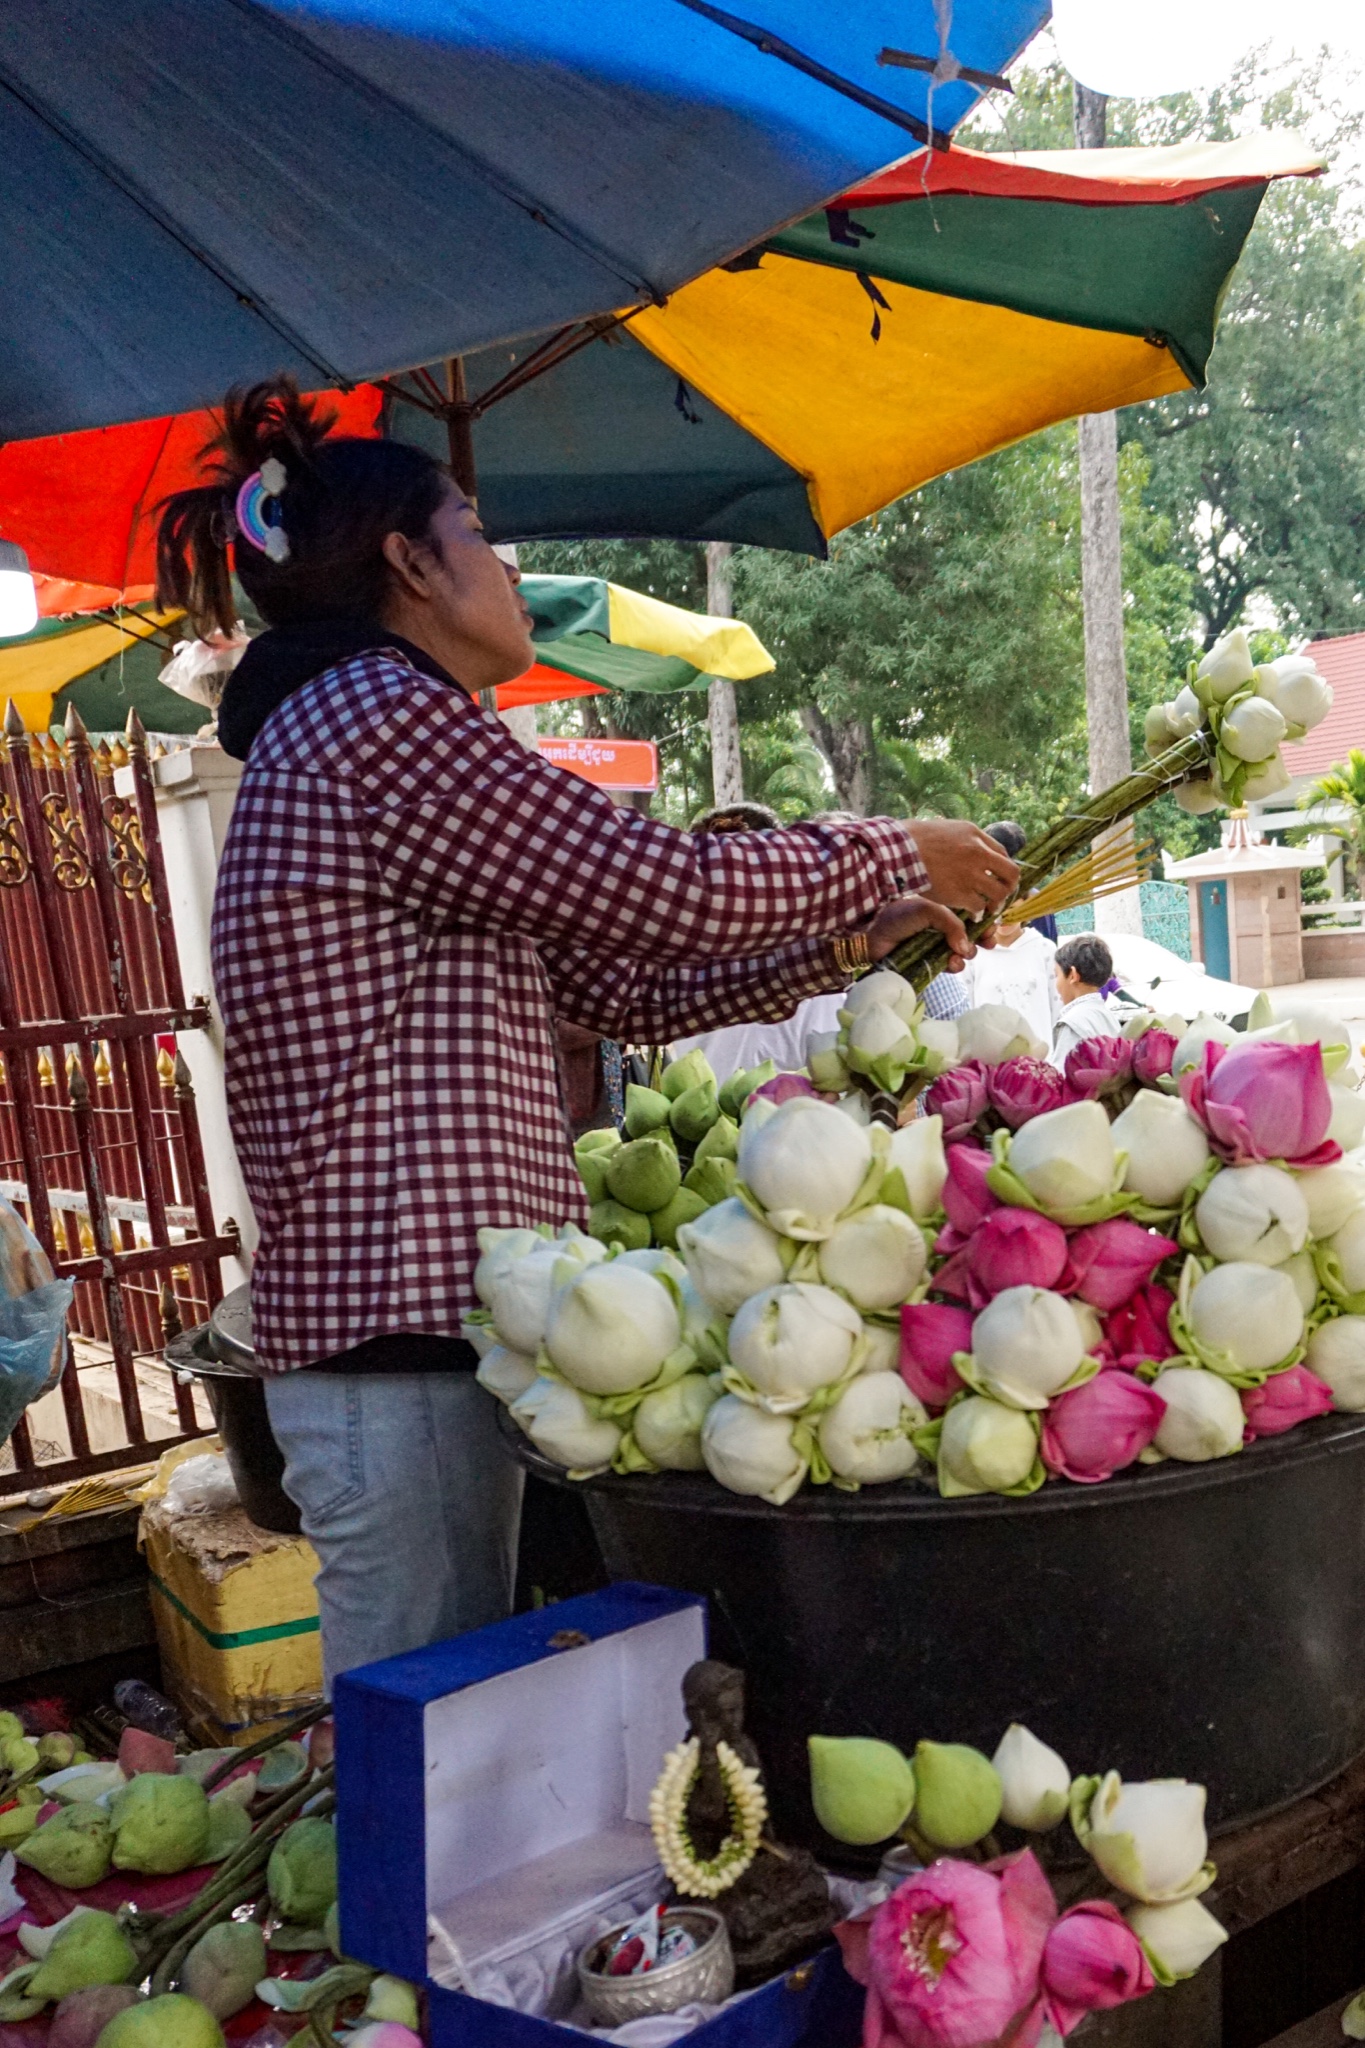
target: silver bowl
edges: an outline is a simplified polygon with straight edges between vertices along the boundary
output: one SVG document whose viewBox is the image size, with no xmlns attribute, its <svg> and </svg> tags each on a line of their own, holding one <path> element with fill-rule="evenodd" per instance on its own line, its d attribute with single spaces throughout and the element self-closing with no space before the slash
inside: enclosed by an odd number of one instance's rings
<svg viewBox="0 0 1365 2048">
<path fill-rule="evenodd" d="M 722 2004 L 734 1990 L 735 1966 L 725 1921 L 711 1908 L 688 1906 L 671 1908 L 662 1915 L 662 1930 L 681 1925 L 699 1942 L 693 1954 L 643 1974 L 610 1978 L 602 1972 L 601 1963 L 628 1923 L 623 1923 L 587 1944 L 578 1958 L 577 1973 L 582 1999 L 594 2021 L 613 2027 L 641 2017 L 669 2013 L 689 2003 Z"/>
</svg>

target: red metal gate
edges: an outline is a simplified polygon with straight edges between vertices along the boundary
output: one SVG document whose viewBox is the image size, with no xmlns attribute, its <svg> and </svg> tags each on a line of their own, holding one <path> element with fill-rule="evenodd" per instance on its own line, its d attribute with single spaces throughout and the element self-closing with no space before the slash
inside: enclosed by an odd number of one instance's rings
<svg viewBox="0 0 1365 2048">
<path fill-rule="evenodd" d="M 187 1004 L 181 981 L 144 731 L 134 710 L 123 742 L 91 741 L 75 709 L 67 714 L 65 738 L 28 734 L 11 703 L 0 742 L 0 1192 L 24 1213 L 58 1273 L 76 1281 L 71 1326 L 76 1355 L 60 1386 L 68 1454 L 39 1462 L 26 1419 L 12 1433 L 13 1471 L 0 1471 L 0 1496 L 147 1458 L 148 1439 L 137 1370 L 186 1324 L 201 1322 L 222 1294 L 220 1259 L 241 1252 L 234 1225 L 215 1228 L 189 1071 L 176 1045 L 176 1034 L 205 1028 L 211 1015 L 204 996 Z M 104 1360 L 113 1369 L 125 1443 L 102 1451 L 93 1450 L 78 1365 Z M 177 1432 L 157 1437 L 155 1450 L 202 1432 L 189 1388 L 174 1388 Z M 131 769 L 132 798 L 116 792 L 115 774 Z"/>
</svg>

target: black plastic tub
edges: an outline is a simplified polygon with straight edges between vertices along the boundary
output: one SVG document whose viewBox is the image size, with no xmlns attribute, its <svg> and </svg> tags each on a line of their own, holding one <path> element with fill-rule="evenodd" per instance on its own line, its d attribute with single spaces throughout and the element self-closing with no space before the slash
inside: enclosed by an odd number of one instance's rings
<svg viewBox="0 0 1365 2048">
<path fill-rule="evenodd" d="M 809 1733 L 881 1736 L 909 1750 L 920 1737 L 971 1742 L 989 1753 L 1015 1718 L 1063 1754 L 1074 1773 L 1117 1769 L 1127 1778 L 1183 1776 L 1208 1786 L 1210 1825 L 1225 1830 L 1282 1806 L 1328 1782 L 1365 1749 L 1365 1416 L 1330 1416 L 1207 1465 L 1161 1464 L 1091 1487 L 1056 1482 L 1024 1501 L 992 1496 L 946 1501 L 920 1481 L 848 1494 L 809 1488 L 782 1509 L 727 1493 L 704 1475 L 610 1476 L 582 1482 L 609 1574 L 705 1593 L 711 1604 L 713 1650 L 748 1670 L 752 1732 L 767 1762 L 777 1828 L 788 1837 L 828 1850 L 809 1809 L 805 1748 Z M 541 1476 L 571 1483 L 507 1423 L 519 1457 Z"/>
<path fill-rule="evenodd" d="M 274 1533 L 296 1536 L 300 1531 L 300 1512 L 283 1489 L 284 1460 L 270 1425 L 263 1384 L 251 1340 L 249 1287 L 244 1285 L 230 1292 L 212 1313 L 209 1323 L 185 1332 L 166 1345 L 165 1362 L 176 1373 L 190 1372 L 204 1387 L 244 1511 L 258 1527 Z"/>
</svg>

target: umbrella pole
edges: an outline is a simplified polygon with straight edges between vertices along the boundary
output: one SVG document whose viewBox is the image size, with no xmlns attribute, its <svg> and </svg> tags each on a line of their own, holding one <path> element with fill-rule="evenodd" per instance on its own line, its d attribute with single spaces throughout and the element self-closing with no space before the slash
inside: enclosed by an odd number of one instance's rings
<svg viewBox="0 0 1365 2048">
<path fill-rule="evenodd" d="M 458 356 L 453 356 L 446 361 L 448 447 L 450 471 L 455 482 L 471 504 L 477 507 L 477 475 L 473 443 L 472 425 L 463 360 Z M 481 707 L 495 715 L 497 711 L 496 690 L 483 690 L 478 693 Z"/>
</svg>

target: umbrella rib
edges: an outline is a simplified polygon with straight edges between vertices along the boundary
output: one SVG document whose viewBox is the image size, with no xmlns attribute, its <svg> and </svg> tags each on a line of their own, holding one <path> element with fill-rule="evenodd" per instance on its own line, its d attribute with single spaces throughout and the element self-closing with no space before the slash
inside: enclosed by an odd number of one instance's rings
<svg viewBox="0 0 1365 2048">
<path fill-rule="evenodd" d="M 776 35 L 703 0 L 677 0 L 679 4 L 754 46 L 762 53 L 773 57 L 912 134 L 918 141 L 940 151 L 949 149 L 952 140 L 948 132 L 930 128 L 924 121 L 836 73 Z"/>
<path fill-rule="evenodd" d="M 354 382 L 321 356 L 285 320 L 188 235 L 151 197 L 65 120 L 0 65 L 0 86 L 116 189 L 230 292 L 242 307 L 252 313 L 321 374 L 327 382 L 349 388 Z"/>
</svg>

